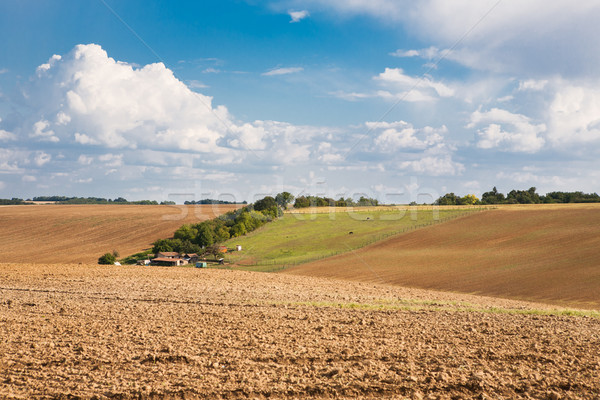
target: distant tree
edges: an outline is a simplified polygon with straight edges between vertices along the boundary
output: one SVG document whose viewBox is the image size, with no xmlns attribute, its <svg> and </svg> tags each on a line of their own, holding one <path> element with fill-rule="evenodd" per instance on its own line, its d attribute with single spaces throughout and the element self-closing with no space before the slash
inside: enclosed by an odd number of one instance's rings
<svg viewBox="0 0 600 400">
<path fill-rule="evenodd" d="M 439 197 L 435 202 L 436 205 L 457 205 L 457 196 L 453 193 L 448 193 L 443 196 Z"/>
<path fill-rule="evenodd" d="M 115 258 L 118 258 L 120 255 L 120 253 L 115 249 L 113 249 L 112 253 Z"/>
<path fill-rule="evenodd" d="M 197 235 L 198 233 L 197 229 L 196 229 L 189 224 L 185 224 L 175 231 L 174 238 L 179 239 L 183 241 L 187 240 L 189 241 L 193 241 Z"/>
<path fill-rule="evenodd" d="M 170 239 L 159 239 L 153 243 L 153 247 L 152 251 L 155 255 L 156 254 L 160 252 L 170 252 L 174 251 L 173 246 L 172 240 Z"/>
<path fill-rule="evenodd" d="M 494 186 L 492 190 L 492 191 L 487 192 L 483 193 L 481 200 L 482 205 L 483 204 L 501 204 L 505 202 L 506 200 L 504 194 L 498 192 L 496 187 Z"/>
<path fill-rule="evenodd" d="M 259 211 L 261 211 L 269 209 L 275 207 L 279 206 L 277 202 L 274 197 L 268 196 L 264 198 L 255 202 L 254 205 L 254 210 Z"/>
<path fill-rule="evenodd" d="M 218 244 L 214 244 L 205 248 L 205 254 L 213 255 L 215 258 L 216 259 L 220 258 L 221 257 L 223 253 L 221 252 L 220 247 Z"/>
<path fill-rule="evenodd" d="M 461 204 L 466 205 L 474 205 L 479 203 L 479 199 L 473 194 L 468 194 L 466 195 L 460 199 Z"/>
<path fill-rule="evenodd" d="M 278 194 L 277 194 L 275 198 L 277 204 L 283 209 L 287 209 L 288 205 L 294 200 L 294 196 L 291 193 L 287 192 L 283 192 Z"/>
<path fill-rule="evenodd" d="M 98 260 L 98 264 L 107 265 L 111 265 L 115 263 L 116 261 L 116 257 L 111 253 L 105 253 L 105 254 L 101 256 Z"/>
</svg>

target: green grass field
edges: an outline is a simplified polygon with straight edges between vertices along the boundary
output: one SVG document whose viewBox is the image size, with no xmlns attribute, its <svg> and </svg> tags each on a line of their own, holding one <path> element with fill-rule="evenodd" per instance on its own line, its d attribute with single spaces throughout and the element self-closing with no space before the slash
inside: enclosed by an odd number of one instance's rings
<svg viewBox="0 0 600 400">
<path fill-rule="evenodd" d="M 383 208 L 381 210 L 373 209 L 366 211 L 338 212 L 328 212 L 297 214 L 286 213 L 282 218 L 267 225 L 248 235 L 230 240 L 224 244 L 230 248 L 239 244 L 244 249 L 240 252 L 233 252 L 226 255 L 226 261 L 250 270 L 272 271 L 354 250 L 391 236 L 441 222 L 474 212 L 474 209 L 461 208 L 448 210 L 416 209 L 412 210 Z"/>
</svg>

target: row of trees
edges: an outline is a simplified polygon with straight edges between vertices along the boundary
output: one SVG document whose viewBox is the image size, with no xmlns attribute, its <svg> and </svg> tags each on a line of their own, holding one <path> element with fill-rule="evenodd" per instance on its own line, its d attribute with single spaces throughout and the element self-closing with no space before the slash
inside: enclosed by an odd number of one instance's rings
<svg viewBox="0 0 600 400">
<path fill-rule="evenodd" d="M 202 253 L 210 247 L 234 237 L 242 236 L 277 218 L 282 215 L 282 211 L 275 198 L 268 196 L 255 203 L 234 211 L 228 212 L 214 219 L 195 224 L 185 224 L 176 231 L 173 238 L 167 239 L 160 239 L 153 243 L 153 250 L 155 254 L 159 252 L 172 251 L 183 253 Z"/>
<path fill-rule="evenodd" d="M 562 203 L 583 203 L 600 202 L 600 196 L 595 193 L 587 194 L 580 191 L 572 192 L 552 192 L 542 195 L 536 193 L 536 188 L 532 187 L 527 190 L 512 190 L 506 195 L 499 192 L 495 186 L 491 191 L 484 192 L 480 201 L 475 195 L 470 194 L 462 197 L 457 196 L 453 193 L 447 193 L 436 200 L 435 204 L 440 205 L 472 205 L 481 204 L 485 205 L 492 204 L 539 204 Z"/>
<path fill-rule="evenodd" d="M 331 198 L 325 197 L 312 196 L 308 195 L 309 196 L 300 196 L 295 199 L 294 208 L 321 207 L 354 207 L 377 206 L 379 205 L 378 200 L 361 196 L 359 200 L 355 201 L 351 198 L 342 198 L 335 200 Z"/>
<path fill-rule="evenodd" d="M 185 201 L 184 204 L 187 205 L 220 205 L 239 204 L 247 204 L 247 200 L 240 203 L 221 200 L 207 199 L 202 199 L 204 200 L 192 201 Z"/>
<path fill-rule="evenodd" d="M 55 202 L 61 204 L 122 204 L 145 205 L 173 205 L 176 203 L 172 201 L 165 201 L 158 203 L 157 201 L 151 200 L 129 201 L 123 197 L 119 197 L 115 199 L 109 199 L 98 197 L 78 197 L 56 196 L 39 196 L 33 198 L 32 201 Z"/>
<path fill-rule="evenodd" d="M 19 198 L 13 198 L 11 199 L 0 199 L 0 205 L 19 205 L 30 204 L 32 203 L 25 202 L 23 199 Z"/>
</svg>

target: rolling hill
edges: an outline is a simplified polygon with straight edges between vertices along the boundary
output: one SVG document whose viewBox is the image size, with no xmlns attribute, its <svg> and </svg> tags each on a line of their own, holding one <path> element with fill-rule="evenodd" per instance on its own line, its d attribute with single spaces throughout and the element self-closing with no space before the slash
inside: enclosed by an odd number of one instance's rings
<svg viewBox="0 0 600 400">
<path fill-rule="evenodd" d="M 159 206 L 141 205 L 50 205 L 8 206 L 0 207 L 0 235 L 2 242 L 0 249 L 0 262 L 59 263 L 95 263 L 100 255 L 117 249 L 122 256 L 136 253 L 150 246 L 156 239 L 170 237 L 182 224 L 203 221 L 239 207 L 234 205 Z"/>
<path fill-rule="evenodd" d="M 600 208 L 596 205 L 564 205 L 560 206 L 507 207 L 473 214 L 465 217 L 393 237 L 355 251 L 291 268 L 283 272 L 290 274 L 326 277 L 477 294 L 536 301 L 586 308 L 600 308 Z"/>
</svg>

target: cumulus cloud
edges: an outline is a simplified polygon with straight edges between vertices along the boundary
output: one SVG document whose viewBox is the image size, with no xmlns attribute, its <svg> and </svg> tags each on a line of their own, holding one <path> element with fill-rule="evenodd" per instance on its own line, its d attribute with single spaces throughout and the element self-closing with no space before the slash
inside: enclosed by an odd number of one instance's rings
<svg viewBox="0 0 600 400">
<path fill-rule="evenodd" d="M 114 60 L 97 44 L 77 46 L 65 56 L 53 56 L 48 62 L 38 67 L 36 77 L 26 96 L 37 110 L 32 123 L 30 136 L 38 140 L 75 142 L 84 145 L 101 145 L 113 148 L 136 148 L 140 147 L 185 149 L 201 152 L 218 152 L 217 141 L 229 122 L 229 117 L 226 107 L 212 107 L 212 98 L 192 91 L 161 63 L 150 64 L 140 68 Z"/>
<path fill-rule="evenodd" d="M 290 74 L 296 73 L 300 72 L 304 70 L 302 67 L 286 67 L 284 68 L 276 68 L 268 71 L 262 74 L 264 76 L 274 76 Z"/>
<path fill-rule="evenodd" d="M 291 18 L 290 23 L 296 23 L 309 16 L 309 12 L 307 10 L 295 11 L 291 11 L 291 10 L 287 12 Z"/>
<path fill-rule="evenodd" d="M 379 123 L 369 122 L 365 125 L 370 129 L 383 128 L 383 132 L 375 138 L 375 145 L 379 147 L 382 152 L 392 152 L 401 149 L 419 149 L 423 150 L 442 143 L 444 139 L 443 135 L 448 132 L 445 125 L 438 129 L 427 126 L 421 129 L 416 129 L 413 125 L 403 121 L 399 121 L 394 123 L 378 122 Z"/>
<path fill-rule="evenodd" d="M 530 118 L 520 114 L 515 114 L 505 110 L 496 108 L 490 110 L 485 112 L 478 110 L 472 113 L 470 118 L 470 122 L 466 127 L 471 128 L 482 125 L 487 125 L 477 131 L 477 147 L 484 149 L 490 149 L 497 148 L 508 151 L 532 153 L 539 151 L 545 145 L 545 139 L 540 135 L 548 130 L 545 124 L 535 124 L 531 122 Z"/>
<path fill-rule="evenodd" d="M 600 83 L 596 82 L 588 86 L 582 86 L 561 82 L 556 91 L 548 111 L 549 127 L 548 138 L 554 145 L 559 147 L 568 144 L 578 144 L 594 142 L 600 142 Z"/>
</svg>

